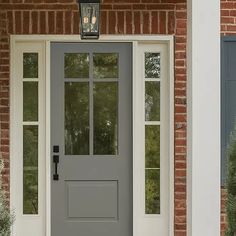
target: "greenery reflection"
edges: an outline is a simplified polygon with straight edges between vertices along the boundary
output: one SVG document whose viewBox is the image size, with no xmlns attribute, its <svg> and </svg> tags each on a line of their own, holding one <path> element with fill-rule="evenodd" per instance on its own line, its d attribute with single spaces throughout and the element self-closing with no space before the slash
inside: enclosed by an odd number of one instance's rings
<svg viewBox="0 0 236 236">
<path fill-rule="evenodd" d="M 23 200 L 23 213 L 26 214 L 37 214 L 38 212 L 38 127 L 36 126 L 24 126 L 23 129 Z"/>
<path fill-rule="evenodd" d="M 159 168 L 160 166 L 160 126 L 159 126 L 150 125 L 145 127 L 145 167 L 148 168 Z"/>
<path fill-rule="evenodd" d="M 145 78 L 160 78 L 160 53 L 145 53 Z"/>
<path fill-rule="evenodd" d="M 148 121 L 160 121 L 160 82 L 145 82 L 145 120 Z"/>
<path fill-rule="evenodd" d="M 118 78 L 118 54 L 116 53 L 96 53 L 93 55 L 94 71 L 94 78 Z"/>
<path fill-rule="evenodd" d="M 145 210 L 146 214 L 160 214 L 160 171 L 156 169 L 146 169 L 146 175 L 145 194 Z"/>
<path fill-rule="evenodd" d="M 37 121 L 38 119 L 38 82 L 24 82 L 23 85 L 23 120 L 26 121 Z"/>
<path fill-rule="evenodd" d="M 38 53 L 23 53 L 23 78 L 38 78 Z"/>
<path fill-rule="evenodd" d="M 89 78 L 89 54 L 87 53 L 66 53 L 64 59 L 65 66 L 64 68 L 65 78 Z"/>
<path fill-rule="evenodd" d="M 118 111 L 118 100 L 117 102 L 118 96 L 118 86 L 117 82 L 112 82 L 104 83 L 98 82 L 100 83 L 94 83 L 94 154 L 109 154 L 114 155 L 118 153 L 118 129 L 117 125 Z"/>
<path fill-rule="evenodd" d="M 65 85 L 65 155 L 89 155 L 89 83 L 79 82 L 66 82 Z"/>
</svg>

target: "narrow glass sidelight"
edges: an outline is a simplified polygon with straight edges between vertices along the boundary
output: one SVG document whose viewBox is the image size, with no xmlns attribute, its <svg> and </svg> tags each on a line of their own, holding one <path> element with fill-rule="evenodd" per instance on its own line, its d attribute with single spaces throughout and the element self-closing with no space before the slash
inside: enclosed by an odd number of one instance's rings
<svg viewBox="0 0 236 236">
<path fill-rule="evenodd" d="M 34 125 L 24 125 L 23 128 L 23 214 L 38 214 L 38 126 Z"/>
<path fill-rule="evenodd" d="M 89 153 L 89 94 L 89 82 L 66 82 L 65 85 L 65 155 L 88 155 Z"/>
<path fill-rule="evenodd" d="M 161 96 L 161 82 L 160 53 L 146 52 L 144 55 L 144 68 L 145 98 L 145 214 L 160 214 L 161 210 L 161 200 L 160 196 L 161 192 L 161 183 L 160 179 L 161 163 L 161 152 L 160 148 L 161 138 L 161 108 L 160 104 Z"/>
<path fill-rule="evenodd" d="M 35 52 L 28 52 L 23 54 L 23 87 L 23 118 L 23 182 L 23 214 L 30 215 L 37 215 L 39 212 L 39 202 L 38 198 L 39 192 L 38 187 L 39 189 L 38 178 L 39 173 L 38 164 L 38 147 L 39 143 L 38 139 L 39 133 L 39 102 L 38 98 L 39 88 L 39 70 L 38 61 L 39 55 Z"/>
<path fill-rule="evenodd" d="M 97 155 L 105 154 L 106 155 L 118 155 L 118 82 L 98 82 L 94 84 L 94 122 L 93 120 L 94 126 L 94 154 Z"/>
</svg>

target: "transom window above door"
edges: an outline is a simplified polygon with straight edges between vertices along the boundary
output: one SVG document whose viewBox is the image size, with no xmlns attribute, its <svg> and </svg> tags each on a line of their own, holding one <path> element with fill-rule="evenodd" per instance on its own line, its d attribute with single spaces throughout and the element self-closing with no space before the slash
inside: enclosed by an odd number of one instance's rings
<svg viewBox="0 0 236 236">
<path fill-rule="evenodd" d="M 64 119 L 65 155 L 116 155 L 119 153 L 118 136 L 118 118 L 119 112 L 118 101 L 119 79 L 119 54 L 115 52 L 113 53 L 64 53 L 64 71 L 65 115 Z"/>
</svg>

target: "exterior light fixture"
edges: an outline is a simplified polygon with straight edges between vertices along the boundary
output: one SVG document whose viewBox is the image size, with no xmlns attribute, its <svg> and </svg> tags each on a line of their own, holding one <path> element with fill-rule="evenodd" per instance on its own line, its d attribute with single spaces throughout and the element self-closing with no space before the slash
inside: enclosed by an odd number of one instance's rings
<svg viewBox="0 0 236 236">
<path fill-rule="evenodd" d="M 80 11 L 80 26 L 81 38 L 84 39 L 98 39 L 99 37 L 99 28 L 100 8 L 100 0 L 78 0 L 79 7 Z"/>
</svg>

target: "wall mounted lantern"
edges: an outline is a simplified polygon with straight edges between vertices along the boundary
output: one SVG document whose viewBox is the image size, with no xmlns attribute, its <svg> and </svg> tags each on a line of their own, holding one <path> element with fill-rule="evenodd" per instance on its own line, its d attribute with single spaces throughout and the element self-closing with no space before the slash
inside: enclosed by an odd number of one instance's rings
<svg viewBox="0 0 236 236">
<path fill-rule="evenodd" d="M 80 11 L 80 26 L 81 38 L 84 39 L 98 39 L 99 37 L 99 28 L 100 8 L 100 0 L 78 0 L 79 7 Z"/>
</svg>

